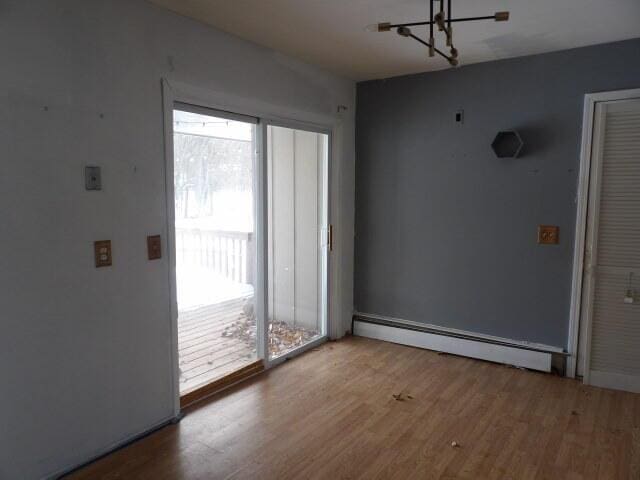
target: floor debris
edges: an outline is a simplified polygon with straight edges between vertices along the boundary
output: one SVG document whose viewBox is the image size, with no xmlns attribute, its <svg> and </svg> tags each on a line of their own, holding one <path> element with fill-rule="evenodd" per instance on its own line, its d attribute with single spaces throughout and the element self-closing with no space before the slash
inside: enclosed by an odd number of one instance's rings
<svg viewBox="0 0 640 480">
<path fill-rule="evenodd" d="M 319 332 L 288 324 L 287 322 L 276 321 L 269 324 L 268 340 L 270 357 L 277 357 L 309 342 L 319 335 Z M 252 299 L 247 299 L 243 307 L 243 311 L 235 322 L 225 328 L 221 335 L 225 337 L 238 339 L 248 343 L 255 353 L 257 331 L 256 324 L 256 318 Z"/>
<path fill-rule="evenodd" d="M 274 357 L 279 356 L 309 342 L 319 335 L 319 332 L 291 325 L 285 322 L 270 322 L 269 327 L 269 336 L 268 334 L 270 356 Z"/>
<path fill-rule="evenodd" d="M 413 395 L 405 394 L 402 392 L 398 393 L 400 394 L 392 394 L 392 397 L 397 401 L 404 401 L 408 399 L 410 400 L 414 399 Z"/>
<path fill-rule="evenodd" d="M 256 322 L 256 318 L 254 313 L 253 298 L 246 298 L 240 314 L 235 322 L 225 328 L 221 334 L 222 337 L 227 337 L 241 340 L 249 344 L 254 352 L 256 348 L 256 337 L 257 333 Z"/>
</svg>

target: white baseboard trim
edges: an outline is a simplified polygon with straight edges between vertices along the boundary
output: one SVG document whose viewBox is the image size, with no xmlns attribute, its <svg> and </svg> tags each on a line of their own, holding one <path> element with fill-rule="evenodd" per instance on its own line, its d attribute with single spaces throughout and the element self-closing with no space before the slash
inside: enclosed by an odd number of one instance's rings
<svg viewBox="0 0 640 480">
<path fill-rule="evenodd" d="M 353 327 L 354 335 L 386 341 L 421 348 L 449 353 L 467 357 L 474 358 L 546 372 L 550 372 L 552 364 L 552 352 L 535 350 L 528 348 L 492 343 L 486 340 L 476 340 L 451 336 L 444 333 L 428 332 L 406 328 L 401 325 L 395 326 L 369 322 L 355 318 Z M 467 337 L 471 336 L 467 332 Z"/>
<path fill-rule="evenodd" d="M 594 386 L 611 389 L 620 390 L 636 393 L 640 393 L 640 376 L 611 373 L 591 370 L 588 377 L 588 384 Z"/>
<path fill-rule="evenodd" d="M 473 339 L 480 339 L 512 346 L 544 351 L 567 356 L 563 348 L 539 343 L 511 339 L 464 330 L 432 324 L 402 319 L 400 318 L 361 312 L 354 312 L 354 318 L 359 318 L 365 320 L 379 321 L 419 328 L 432 331 L 432 333 L 442 332 L 444 334 L 450 334 L 454 336 L 469 337 L 473 337 Z"/>
</svg>

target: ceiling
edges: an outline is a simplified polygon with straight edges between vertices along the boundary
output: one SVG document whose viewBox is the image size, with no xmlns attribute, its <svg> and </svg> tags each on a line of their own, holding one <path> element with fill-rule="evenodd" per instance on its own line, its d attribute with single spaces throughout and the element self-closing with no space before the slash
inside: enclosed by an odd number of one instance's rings
<svg viewBox="0 0 640 480">
<path fill-rule="evenodd" d="M 425 19 L 428 15 L 428 0 L 149 0 L 155 4 L 214 26 L 219 29 L 355 80 L 382 78 L 405 74 L 450 68 L 444 59 L 427 57 L 425 48 L 414 40 L 401 37 L 394 32 L 370 32 L 367 27 L 380 22 L 400 23 Z M 632 38 L 640 36 L 640 0 L 452 0 L 453 17 L 492 15 L 496 11 L 509 10 L 512 18 L 507 22 L 484 21 L 454 24 L 454 41 L 460 53 L 460 65 L 565 49 Z M 426 39 L 426 27 L 416 27 L 413 32 Z M 443 41 L 441 36 L 436 42 L 442 47 Z"/>
</svg>

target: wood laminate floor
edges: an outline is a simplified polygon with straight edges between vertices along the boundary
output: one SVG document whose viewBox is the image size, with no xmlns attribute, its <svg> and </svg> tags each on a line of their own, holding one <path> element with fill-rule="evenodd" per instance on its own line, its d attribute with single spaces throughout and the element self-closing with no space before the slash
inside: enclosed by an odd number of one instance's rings
<svg viewBox="0 0 640 480">
<path fill-rule="evenodd" d="M 640 395 L 584 386 L 579 381 L 367 339 L 350 337 L 337 342 L 328 343 L 190 409 L 180 424 L 169 426 L 68 476 L 73 479 L 357 479 L 640 479 Z"/>
</svg>

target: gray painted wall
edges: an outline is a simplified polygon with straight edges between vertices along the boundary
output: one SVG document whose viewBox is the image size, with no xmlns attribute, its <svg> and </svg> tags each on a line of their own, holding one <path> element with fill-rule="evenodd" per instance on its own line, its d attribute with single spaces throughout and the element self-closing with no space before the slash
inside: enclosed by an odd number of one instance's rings
<svg viewBox="0 0 640 480">
<path fill-rule="evenodd" d="M 348 283 L 335 305 L 334 318 L 350 321 L 352 302 L 349 290 L 351 271 L 353 200 L 354 121 L 354 83 L 138 0 L 8 0 L 0 8 L 0 191 L 0 323 L 2 330 L 0 337 L 0 479 L 34 479 L 68 468 L 173 415 L 168 259 L 147 261 L 145 235 L 161 233 L 166 242 L 167 224 L 163 143 L 161 76 L 267 109 L 280 116 L 333 116 L 339 103 L 349 107 L 334 135 L 333 150 L 338 181 L 333 185 L 340 198 L 333 212 L 343 226 L 335 259 L 342 267 L 338 271 Z M 96 270 L 93 265 L 92 241 L 110 238 L 113 242 L 113 267 Z M 85 192 L 82 167 L 89 163 L 103 166 L 103 192 Z"/>
<path fill-rule="evenodd" d="M 470 66 L 458 69 L 358 83 L 357 92 L 356 143 L 356 177 L 355 310 L 567 348 L 567 338 L 583 101 L 584 93 L 640 87 L 640 39 Z M 490 147 L 497 130 L 518 129 L 526 143 L 520 159 L 496 159 Z M 537 224 L 560 225 L 560 245 L 537 246 Z M 465 109 L 464 125 L 454 123 L 455 111 Z"/>
</svg>

